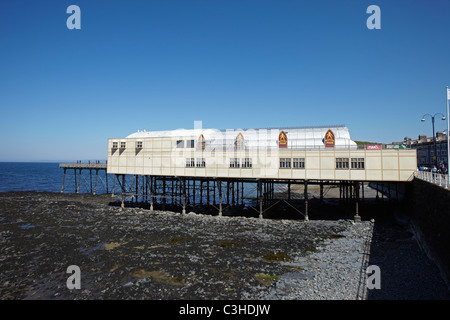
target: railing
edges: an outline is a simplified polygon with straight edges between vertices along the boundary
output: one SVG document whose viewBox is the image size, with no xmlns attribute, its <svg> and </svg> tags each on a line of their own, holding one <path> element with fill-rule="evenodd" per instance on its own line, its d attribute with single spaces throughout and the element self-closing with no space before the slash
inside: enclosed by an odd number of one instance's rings
<svg viewBox="0 0 450 320">
<path fill-rule="evenodd" d="M 107 168 L 107 164 L 103 163 L 60 163 L 59 166 L 60 168 L 73 169 L 105 169 Z"/>
<path fill-rule="evenodd" d="M 446 189 L 450 189 L 450 183 L 448 174 L 444 174 L 436 173 L 425 171 L 416 171 L 414 176 L 420 179 L 444 188 Z"/>
</svg>

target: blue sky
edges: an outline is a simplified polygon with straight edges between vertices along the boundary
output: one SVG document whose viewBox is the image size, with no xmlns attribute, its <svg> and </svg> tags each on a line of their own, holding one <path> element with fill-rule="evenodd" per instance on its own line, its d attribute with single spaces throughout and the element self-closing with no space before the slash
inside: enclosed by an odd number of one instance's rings
<svg viewBox="0 0 450 320">
<path fill-rule="evenodd" d="M 204 127 L 221 129 L 346 124 L 353 139 L 388 143 L 432 132 L 430 119 L 423 123 L 419 121 L 424 113 L 446 113 L 445 86 L 450 85 L 450 1 L 314 0 L 181 0 L 135 1 L 98 0 L 44 1 L 0 1 L 0 133 L 2 137 L 0 161 L 80 160 L 106 159 L 106 139 L 123 137 L 140 129 L 157 130 L 192 128 L 195 120 L 202 120 Z M 367 7 L 373 4 L 381 8 L 381 30 L 370 30 L 366 27 Z M 81 30 L 68 30 L 66 8 L 73 3 L 81 8 Z M 436 120 L 436 130 L 446 130 L 446 121 Z"/>
</svg>

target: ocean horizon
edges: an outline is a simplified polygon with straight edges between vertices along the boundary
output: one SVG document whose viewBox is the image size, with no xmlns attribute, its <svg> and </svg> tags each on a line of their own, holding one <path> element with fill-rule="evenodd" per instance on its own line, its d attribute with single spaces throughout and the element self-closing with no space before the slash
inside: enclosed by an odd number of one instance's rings
<svg viewBox="0 0 450 320">
<path fill-rule="evenodd" d="M 75 161 L 22 162 L 0 162 L 0 192 L 20 191 L 56 192 L 60 192 L 63 182 L 64 170 L 58 166 L 61 163 L 77 163 L 77 161 L 84 163 L 95 162 L 95 160 L 73 160 Z M 75 184 L 73 170 L 68 169 L 66 175 L 64 183 L 64 193 L 75 193 Z M 79 193 L 90 193 L 90 187 L 89 174 L 88 170 L 83 170 L 83 178 L 76 183 L 80 185 Z M 105 186 L 106 182 L 104 171 L 99 171 L 99 178 L 97 186 L 97 194 L 106 193 Z M 244 183 L 244 197 L 248 197 L 252 198 L 256 197 L 256 187 L 250 183 Z M 108 174 L 108 189 L 110 193 L 113 187 L 114 174 Z M 127 185 L 132 185 L 133 179 L 131 175 L 127 177 Z M 120 186 L 116 185 L 116 192 L 119 192 Z M 106 163 L 106 160 L 100 160 L 100 163 Z M 216 201 L 218 201 L 218 194 L 216 194 Z M 94 181 L 95 172 L 92 173 Z"/>
<path fill-rule="evenodd" d="M 59 168 L 59 163 L 76 163 L 77 159 L 73 161 L 56 161 L 24 162 L 0 162 L 0 192 L 17 191 L 35 191 L 56 192 L 60 192 L 62 187 L 64 171 L 63 169 Z M 66 177 L 65 186 L 65 191 L 69 192 L 73 192 L 74 190 L 72 181 Z M 89 160 L 82 160 L 82 163 L 88 163 Z M 104 159 L 101 163 L 105 163 Z"/>
</svg>

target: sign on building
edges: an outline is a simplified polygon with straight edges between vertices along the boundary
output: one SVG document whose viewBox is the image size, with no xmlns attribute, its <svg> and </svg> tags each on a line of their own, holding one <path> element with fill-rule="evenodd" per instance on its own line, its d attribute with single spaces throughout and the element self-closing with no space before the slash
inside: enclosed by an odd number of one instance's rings
<svg viewBox="0 0 450 320">
<path fill-rule="evenodd" d="M 335 136 L 333 132 L 332 132 L 330 128 L 326 133 L 325 136 L 324 141 L 325 147 L 334 147 L 335 145 Z"/>
</svg>

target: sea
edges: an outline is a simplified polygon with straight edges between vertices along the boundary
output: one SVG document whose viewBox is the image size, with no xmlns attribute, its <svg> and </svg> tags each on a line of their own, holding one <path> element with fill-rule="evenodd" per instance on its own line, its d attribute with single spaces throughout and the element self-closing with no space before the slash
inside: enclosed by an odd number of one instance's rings
<svg viewBox="0 0 450 320">
<path fill-rule="evenodd" d="M 0 162 L 0 192 L 19 191 L 60 192 L 63 184 L 64 170 L 59 167 L 59 162 Z M 88 170 L 83 170 L 83 179 L 79 180 L 80 182 L 75 181 L 74 177 L 73 170 L 68 170 L 64 182 L 64 193 L 70 193 L 75 192 L 77 183 L 79 188 L 79 193 L 85 193 L 90 191 L 90 179 Z M 97 194 L 106 193 L 106 179 L 104 171 L 99 174 L 97 186 Z M 256 197 L 256 188 L 254 184 L 250 184 L 244 183 L 244 196 L 252 198 Z M 108 174 L 108 189 L 110 193 L 112 189 L 114 177 L 112 174 Z M 127 176 L 127 185 L 132 184 L 132 176 Z M 118 192 L 118 185 L 116 189 Z"/>
<path fill-rule="evenodd" d="M 37 191 L 60 192 L 63 180 L 63 169 L 59 168 L 59 163 L 49 162 L 0 162 L 0 192 L 15 191 Z"/>
</svg>

